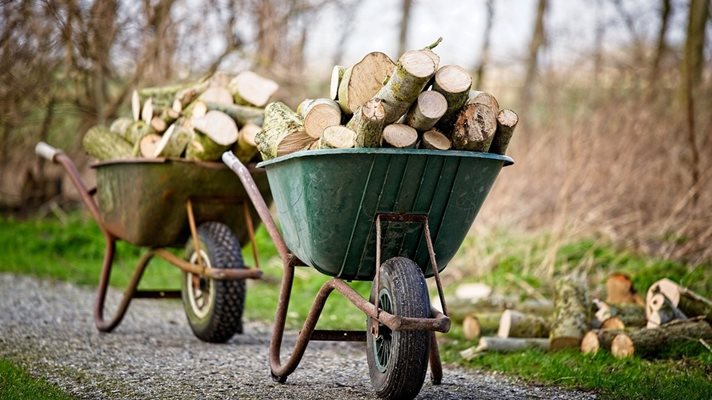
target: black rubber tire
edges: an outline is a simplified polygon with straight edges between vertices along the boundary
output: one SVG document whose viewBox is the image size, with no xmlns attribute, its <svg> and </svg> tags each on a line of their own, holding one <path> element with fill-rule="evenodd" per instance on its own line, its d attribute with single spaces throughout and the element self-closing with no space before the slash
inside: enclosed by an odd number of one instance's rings
<svg viewBox="0 0 712 400">
<path fill-rule="evenodd" d="M 182 286 L 182 296 L 184 308 L 189 324 L 196 337 L 206 342 L 223 343 L 227 341 L 236 333 L 242 333 L 242 317 L 246 293 L 246 285 L 244 280 L 215 280 L 207 278 L 200 278 L 200 284 L 208 286 L 205 309 L 196 310 L 191 301 L 188 285 L 189 274 L 183 273 Z M 214 222 L 208 222 L 200 225 L 198 231 L 201 252 L 207 255 L 209 264 L 214 268 L 244 268 L 240 244 L 231 230 L 225 224 Z M 186 250 L 186 260 L 191 260 L 195 252 L 192 240 L 189 239 Z"/>
<path fill-rule="evenodd" d="M 376 338 L 370 333 L 373 320 L 369 318 L 367 333 L 367 356 L 371 381 L 378 397 L 388 399 L 411 399 L 416 397 L 422 387 L 427 371 L 430 340 L 430 331 L 392 331 L 383 325 L 379 325 L 379 334 Z M 381 265 L 380 290 L 373 288 L 371 292 L 371 302 L 379 295 L 380 308 L 397 316 L 426 318 L 431 316 L 428 291 L 423 273 L 416 263 L 407 258 L 397 257 L 388 260 Z"/>
</svg>

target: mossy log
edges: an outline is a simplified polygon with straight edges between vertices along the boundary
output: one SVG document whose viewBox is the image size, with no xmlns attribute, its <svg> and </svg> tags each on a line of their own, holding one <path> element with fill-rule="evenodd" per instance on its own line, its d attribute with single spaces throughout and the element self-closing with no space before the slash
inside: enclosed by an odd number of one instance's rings
<svg viewBox="0 0 712 400">
<path fill-rule="evenodd" d="M 375 96 L 383 100 L 386 116 L 385 121 L 386 125 L 395 122 L 405 114 L 418 97 L 430 80 L 435 72 L 435 65 L 433 59 L 423 51 L 412 50 L 403 54 L 400 58 L 392 74 L 386 83 L 378 92 Z"/>
<path fill-rule="evenodd" d="M 704 297 L 668 279 L 663 279 L 654 283 L 649 289 L 646 298 L 646 304 L 650 304 L 650 298 L 657 293 L 662 293 L 669 299 L 672 305 L 678 309 L 688 317 L 704 316 L 708 322 L 712 322 L 712 300 Z"/>
<path fill-rule="evenodd" d="M 554 316 L 550 331 L 550 349 L 553 350 L 580 346 L 580 342 L 586 332 L 590 331 L 591 321 L 591 304 L 585 284 L 583 280 L 568 276 L 556 280 L 555 289 Z"/>
<path fill-rule="evenodd" d="M 228 87 L 229 91 L 232 95 L 235 104 L 244 105 L 251 105 L 259 107 L 263 107 L 280 87 L 275 81 L 261 76 L 251 71 L 243 71 L 236 76 L 229 82 Z"/>
<path fill-rule="evenodd" d="M 595 354 L 600 350 L 610 351 L 613 339 L 619 334 L 624 332 L 621 330 L 604 330 L 600 329 L 598 330 L 592 330 L 586 333 L 582 339 L 580 347 L 582 353 L 587 354 Z"/>
<path fill-rule="evenodd" d="M 124 132 L 122 136 L 126 141 L 133 145 L 135 145 L 144 137 L 149 134 L 155 133 L 151 127 L 151 126 L 140 120 L 132 123 Z"/>
<path fill-rule="evenodd" d="M 548 338 L 550 330 L 550 323 L 547 318 L 538 315 L 521 313 L 515 310 L 507 310 L 503 312 L 499 322 L 499 327 L 497 333 L 498 337 L 506 338 L 510 337 L 521 338 Z"/>
<path fill-rule="evenodd" d="M 242 127 L 250 123 L 258 125 L 262 125 L 264 117 L 264 109 L 255 107 L 231 104 L 224 104 L 209 102 L 205 103 L 207 110 L 211 110 L 220 111 L 228 115 L 236 121 L 239 127 Z"/>
<path fill-rule="evenodd" d="M 471 340 L 481 336 L 496 334 L 499 324 L 502 312 L 498 312 L 484 312 L 465 316 L 462 322 L 463 334 L 466 339 Z"/>
<path fill-rule="evenodd" d="M 340 65 L 335 65 L 332 70 L 331 78 L 330 81 L 329 98 L 333 100 L 338 101 L 338 90 L 346 68 Z"/>
<path fill-rule="evenodd" d="M 404 124 L 391 124 L 384 127 L 383 131 L 382 144 L 383 147 L 388 147 L 404 149 L 409 148 L 415 148 L 418 140 L 418 132 L 413 128 Z"/>
<path fill-rule="evenodd" d="M 126 132 L 132 124 L 134 122 L 132 118 L 120 117 L 113 121 L 109 129 L 111 132 L 120 136 L 124 137 Z"/>
<path fill-rule="evenodd" d="M 702 347 L 700 340 L 707 341 L 712 341 L 712 328 L 709 323 L 701 318 L 696 319 L 675 321 L 656 328 L 642 329 L 634 332 L 622 333 L 614 338 L 611 345 L 611 353 L 617 358 L 623 358 L 635 355 L 642 357 L 654 357 L 671 349 L 688 344 L 696 344 Z"/>
<path fill-rule="evenodd" d="M 490 107 L 482 104 L 469 104 L 462 108 L 458 114 L 451 132 L 451 140 L 455 149 L 483 152 L 487 152 L 493 140 L 497 125 L 495 114 Z"/>
<path fill-rule="evenodd" d="M 267 105 L 265 109 L 263 128 L 256 136 L 255 141 L 263 159 L 268 160 L 286 154 L 303 149 L 313 143 L 314 139 L 305 132 L 302 119 L 284 103 L 279 102 L 275 102 Z"/>
<path fill-rule="evenodd" d="M 506 353 L 533 349 L 548 350 L 549 344 L 548 339 L 532 338 L 506 338 L 482 336 L 477 346 L 463 350 L 460 354 L 464 359 L 469 360 L 484 352 L 493 352 Z"/>
<path fill-rule="evenodd" d="M 225 145 L 219 144 L 214 141 L 208 136 L 196 130 L 186 148 L 185 158 L 189 160 L 208 161 L 214 161 L 219 160 L 223 153 L 230 148 L 230 145 Z"/>
<path fill-rule="evenodd" d="M 378 97 L 368 101 L 358 109 L 346 126 L 355 132 L 355 147 L 366 147 L 371 148 L 380 147 L 382 139 L 385 120 L 385 112 L 382 101 Z"/>
<path fill-rule="evenodd" d="M 328 127 L 324 130 L 320 139 L 319 140 L 318 148 L 325 149 L 329 149 L 338 148 L 336 149 L 350 148 L 354 147 L 356 142 L 356 133 L 352 130 L 344 126 L 338 125 Z"/>
<path fill-rule="evenodd" d="M 339 105 L 344 113 L 348 114 L 352 114 L 360 107 L 376 95 L 383 86 L 386 81 L 393 73 L 395 66 L 393 62 L 386 54 L 379 52 L 372 52 L 367 54 L 357 63 L 345 69 L 340 80 L 337 96 Z"/>
<path fill-rule="evenodd" d="M 177 158 L 182 155 L 191 141 L 194 134 L 194 131 L 188 122 L 183 120 L 179 120 L 168 128 L 155 148 L 154 157 Z"/>
<path fill-rule="evenodd" d="M 443 116 L 447 110 L 448 106 L 446 98 L 440 93 L 436 91 L 423 91 L 418 97 L 416 101 L 405 116 L 404 123 L 412 127 L 420 132 L 424 132 L 430 130 Z"/>
<path fill-rule="evenodd" d="M 178 92 L 179 92 L 191 85 L 187 84 L 178 84 L 174 85 L 162 86 L 144 88 L 138 89 L 138 95 L 140 103 L 143 104 L 151 99 L 154 108 L 162 110 L 164 109 L 171 108 Z"/>
<path fill-rule="evenodd" d="M 318 140 L 326 128 L 335 125 L 340 125 L 342 117 L 341 107 L 333 100 L 325 98 L 320 98 L 316 99 L 308 99 L 301 103 L 296 112 L 303 118 L 303 122 L 306 133 Z"/>
<path fill-rule="evenodd" d="M 450 139 L 438 130 L 434 128 L 423 133 L 421 143 L 421 148 L 431 149 L 436 150 L 447 150 L 452 147 L 452 143 Z"/>
<path fill-rule="evenodd" d="M 238 159 L 245 164 L 249 163 L 255 156 L 259 152 L 255 140 L 256 135 L 263 129 L 259 126 L 252 123 L 247 123 L 240 129 L 237 141 L 233 147 L 233 152 Z"/>
<path fill-rule="evenodd" d="M 438 69 L 434 77 L 432 90 L 441 93 L 445 98 L 447 102 L 447 108 L 438 124 L 441 129 L 447 131 L 451 130 L 458 113 L 467 102 L 469 93 L 472 83 L 472 78 L 462 67 L 455 65 L 447 65 Z"/>
<path fill-rule="evenodd" d="M 94 126 L 86 132 L 82 140 L 83 147 L 88 154 L 100 161 L 117 159 L 132 158 L 132 145 L 121 137 L 113 133 L 108 129 L 102 126 Z"/>
<path fill-rule="evenodd" d="M 489 150 L 490 153 L 500 154 L 504 155 L 513 135 L 513 134 L 518 122 L 518 116 L 514 111 L 507 109 L 503 109 L 497 113 L 496 119 L 497 125 L 495 133 L 491 144 Z"/>
</svg>

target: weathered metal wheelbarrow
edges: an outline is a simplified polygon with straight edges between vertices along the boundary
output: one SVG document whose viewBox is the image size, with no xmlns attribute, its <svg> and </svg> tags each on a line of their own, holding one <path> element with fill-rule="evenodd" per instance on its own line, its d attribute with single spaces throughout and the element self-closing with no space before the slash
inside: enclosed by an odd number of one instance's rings
<svg viewBox="0 0 712 400">
<path fill-rule="evenodd" d="M 378 396 L 386 398 L 412 398 L 418 394 L 424 381 L 429 360 L 434 384 L 440 384 L 442 373 L 435 332 L 449 332 L 450 324 L 439 274 L 458 250 L 501 168 L 513 162 L 509 157 L 491 154 L 456 151 L 369 149 L 358 149 L 305 151 L 277 158 L 257 165 L 265 168 L 281 225 L 280 235 L 252 173 L 228 151 L 222 159 L 239 177 L 277 248 L 285 269 L 270 347 L 270 365 L 273 378 L 282 383 L 296 369 L 310 340 L 366 341 L 370 378 Z M 308 265 L 333 278 L 323 285 L 317 295 L 290 356 L 284 365 L 279 359 L 295 266 Z M 367 316 L 367 331 L 314 330 L 328 296 L 335 288 Z M 444 314 L 431 308 L 425 277 L 434 277 Z M 345 282 L 354 280 L 373 281 L 370 301 L 363 298 Z"/>
<path fill-rule="evenodd" d="M 247 200 L 247 194 L 231 172 L 222 163 L 188 161 L 180 159 L 135 159 L 104 162 L 92 165 L 96 173 L 97 188 L 88 190 L 71 159 L 61 151 L 42 142 L 35 147 L 37 154 L 64 167 L 86 206 L 98 224 L 106 241 L 104 258 L 94 310 L 95 325 L 101 331 L 109 332 L 120 324 L 132 300 L 136 298 L 182 298 L 189 324 L 197 337 L 208 342 L 224 342 L 242 330 L 242 314 L 246 292 L 245 279 L 257 279 L 261 277 L 254 241 L 257 213 Z M 110 319 L 104 319 L 105 301 L 118 239 L 148 249 L 137 264 L 131 280 L 116 311 Z M 180 290 L 139 290 L 138 286 L 144 271 L 155 255 L 184 271 Z M 251 168 L 249 172 L 256 191 L 269 202 L 271 195 L 264 171 Z M 252 244 L 256 268 L 248 268 L 243 264 L 241 248 L 249 240 Z M 166 248 L 186 246 L 185 259 L 177 256 Z"/>
</svg>

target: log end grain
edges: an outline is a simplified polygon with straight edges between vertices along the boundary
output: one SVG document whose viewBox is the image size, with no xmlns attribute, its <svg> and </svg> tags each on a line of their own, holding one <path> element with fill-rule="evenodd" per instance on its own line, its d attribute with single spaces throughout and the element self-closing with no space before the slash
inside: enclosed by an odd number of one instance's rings
<svg viewBox="0 0 712 400">
<path fill-rule="evenodd" d="M 611 344 L 611 352 L 614 357 L 619 358 L 624 358 L 632 356 L 635 354 L 635 347 L 633 342 L 630 337 L 626 334 L 618 334 L 613 340 Z"/>
<path fill-rule="evenodd" d="M 440 150 L 449 150 L 452 146 L 452 142 L 446 136 L 436 129 L 432 129 L 423 133 L 421 147 L 429 149 Z"/>
<path fill-rule="evenodd" d="M 582 353 L 587 354 L 595 354 L 599 351 L 600 347 L 600 343 L 598 334 L 594 331 L 588 331 L 584 336 L 581 342 L 580 348 Z"/>
<path fill-rule="evenodd" d="M 404 69 L 411 75 L 418 78 L 423 78 L 428 77 L 434 74 L 436 66 L 432 57 L 422 50 L 411 50 L 406 52 L 399 58 L 399 62 Z"/>
<path fill-rule="evenodd" d="M 356 135 L 354 131 L 344 126 L 338 125 L 334 125 L 326 128 L 323 132 L 320 142 L 320 148 L 335 148 L 340 149 L 351 148 L 355 146 Z"/>
<path fill-rule="evenodd" d="M 461 67 L 457 65 L 447 65 L 438 69 L 435 75 L 435 84 L 443 90 L 449 93 L 459 93 L 468 92 L 472 83 L 472 79 L 469 73 Z"/>
<path fill-rule="evenodd" d="M 416 144 L 418 139 L 418 135 L 416 130 L 408 125 L 400 124 L 393 124 L 386 126 L 383 130 L 383 145 L 388 147 L 399 148 L 413 148 Z"/>
</svg>

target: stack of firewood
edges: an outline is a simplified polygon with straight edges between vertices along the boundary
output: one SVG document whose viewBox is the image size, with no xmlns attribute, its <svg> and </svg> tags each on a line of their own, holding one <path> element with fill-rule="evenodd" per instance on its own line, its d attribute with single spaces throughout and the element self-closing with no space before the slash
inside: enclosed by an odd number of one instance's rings
<svg viewBox="0 0 712 400">
<path fill-rule="evenodd" d="M 92 156 L 99 160 L 141 157 L 146 158 L 183 158 L 191 160 L 218 161 L 224 151 L 231 149 L 245 164 L 258 154 L 254 137 L 261 129 L 264 113 L 264 107 L 278 88 L 277 84 L 250 71 L 245 71 L 233 77 L 220 71 L 197 83 L 147 88 L 134 91 L 131 102 L 132 117 L 115 119 L 109 128 L 96 126 L 87 131 L 83 139 L 84 149 Z"/>
<path fill-rule="evenodd" d="M 541 300 L 515 303 L 493 302 L 491 298 L 465 304 L 461 301 L 448 302 L 448 312 L 454 320 L 462 320 L 463 334 L 468 339 L 473 340 L 479 337 L 479 344 L 461 351 L 461 356 L 470 359 L 487 351 L 507 352 L 533 348 L 553 351 L 565 348 L 578 348 L 584 353 L 595 353 L 601 350 L 609 351 L 617 358 L 633 356 L 652 357 L 665 353 L 678 345 L 691 342 L 709 349 L 712 341 L 712 301 L 667 279 L 660 280 L 650 287 L 645 302 L 635 291 L 629 276 L 615 272 L 606 282 L 607 298 L 590 300 L 584 281 L 571 276 L 556 281 L 554 303 Z"/>
<path fill-rule="evenodd" d="M 333 68 L 329 98 L 306 99 L 293 111 L 283 103 L 271 103 L 266 107 L 264 125 L 256 140 L 263 159 L 269 159 L 301 150 L 362 147 L 422 148 L 443 150 L 456 149 L 504 154 L 518 121 L 518 116 L 513 111 L 501 108 L 493 95 L 472 89 L 472 78 L 462 67 L 455 65 L 440 65 L 440 57 L 432 51 L 441 39 L 426 48 L 406 52 L 395 62 L 381 52 L 368 53 L 360 62 L 347 68 L 337 66 Z"/>
</svg>

